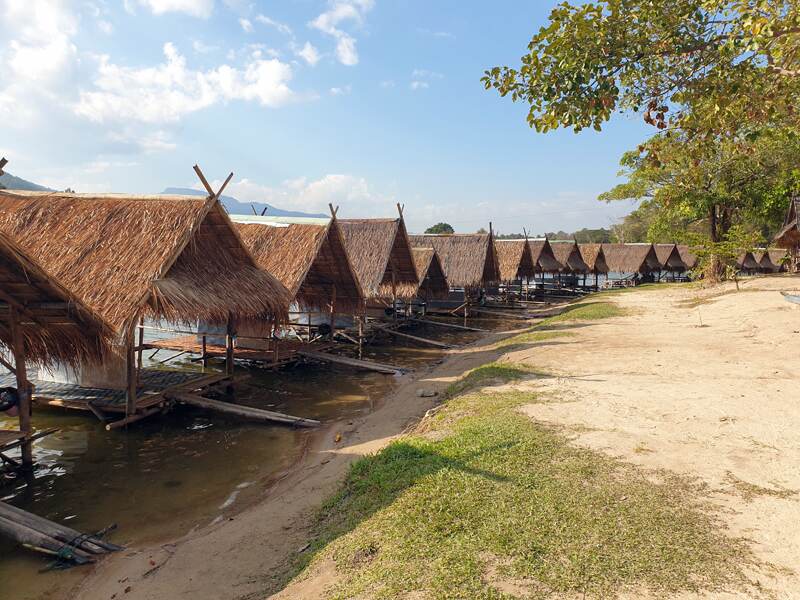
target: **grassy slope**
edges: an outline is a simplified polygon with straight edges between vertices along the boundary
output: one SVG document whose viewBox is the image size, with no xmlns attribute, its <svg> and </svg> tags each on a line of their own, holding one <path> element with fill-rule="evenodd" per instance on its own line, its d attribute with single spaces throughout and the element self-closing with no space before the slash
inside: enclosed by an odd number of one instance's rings
<svg viewBox="0 0 800 600">
<path fill-rule="evenodd" d="M 320 558 L 334 558 L 340 580 L 331 597 L 395 598 L 415 589 L 435 598 L 508 598 L 509 589 L 536 596 L 564 593 L 604 596 L 627 585 L 665 591 L 714 588 L 725 582 L 739 584 L 743 578 L 736 564 L 749 556 L 743 543 L 720 534 L 718 523 L 698 500 L 698 489 L 685 480 L 660 473 L 661 484 L 651 483 L 640 471 L 605 456 L 571 445 L 564 434 L 537 424 L 517 411 L 518 406 L 542 400 L 531 393 L 511 390 L 476 389 L 488 382 L 506 382 L 530 376 L 530 371 L 507 363 L 493 363 L 477 369 L 447 391 L 451 397 L 437 414 L 420 425 L 418 431 L 355 463 L 339 493 L 328 501 L 319 514 L 315 541 L 296 568 Z M 591 318 L 615 312 L 612 304 L 592 303 L 572 310 L 571 318 Z M 515 583 L 512 588 L 498 583 L 498 579 Z M 549 323 L 570 318 L 558 316 Z"/>
</svg>

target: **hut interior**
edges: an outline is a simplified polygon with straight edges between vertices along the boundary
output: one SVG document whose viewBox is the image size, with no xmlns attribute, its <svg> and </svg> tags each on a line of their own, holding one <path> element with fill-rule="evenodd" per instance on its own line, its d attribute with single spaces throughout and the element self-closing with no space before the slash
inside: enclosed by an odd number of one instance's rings
<svg viewBox="0 0 800 600">
<path fill-rule="evenodd" d="M 412 246 L 426 248 L 431 247 L 435 249 L 439 257 L 451 291 L 447 304 L 456 303 L 456 310 L 464 310 L 466 317 L 470 303 L 483 298 L 486 288 L 500 282 L 500 275 L 493 233 L 491 232 L 484 234 L 428 234 L 410 236 Z"/>
<path fill-rule="evenodd" d="M 342 233 L 337 219 L 297 219 L 274 217 L 236 215 L 232 218 L 243 241 L 261 268 L 273 275 L 287 288 L 293 300 L 289 326 L 294 337 L 310 341 L 316 337 L 335 337 L 338 315 L 356 315 L 363 309 L 364 295 L 345 248 Z M 237 343 L 239 347 L 263 348 L 264 343 L 278 345 L 279 339 L 263 340 L 248 337 L 241 327 Z"/>
<path fill-rule="evenodd" d="M 737 268 L 741 273 L 751 275 L 761 272 L 761 268 L 752 251 L 748 251 L 739 256 L 736 264 Z"/>
<path fill-rule="evenodd" d="M 0 459 L 14 466 L 19 466 L 2 452 L 12 447 L 22 446 L 22 467 L 28 467 L 32 464 L 31 439 L 34 434 L 31 424 L 31 404 L 32 386 L 28 374 L 27 364 L 50 365 L 54 363 L 76 364 L 81 362 L 98 363 L 113 352 L 112 344 L 113 333 L 105 323 L 43 268 L 7 235 L 0 233 L 0 368 L 7 373 L 0 375 L 0 388 L 5 388 L 5 413 L 19 416 L 19 430 L 0 430 Z"/>
<path fill-rule="evenodd" d="M 788 271 L 794 273 L 798 272 L 798 264 L 800 260 L 800 196 L 796 196 L 791 199 L 783 225 L 780 231 L 775 236 L 774 241 L 776 246 L 786 249 L 789 257 L 786 263 Z"/>
<path fill-rule="evenodd" d="M 82 360 L 74 363 L 57 362 L 39 370 L 37 392 L 42 401 L 61 406 L 93 411 L 99 417 L 106 412 L 124 413 L 128 422 L 156 413 L 166 405 L 165 389 L 197 389 L 200 382 L 211 384 L 231 377 L 233 370 L 234 340 L 238 323 L 286 321 L 289 297 L 286 287 L 257 266 L 216 197 L 102 195 L 0 190 L 0 230 L 17 240 L 21 247 L 68 289 L 112 330 L 117 351 L 98 364 Z M 190 327 L 201 321 L 226 327 L 226 373 L 204 376 L 143 370 L 143 351 L 160 345 L 144 342 L 145 319 Z"/>
<path fill-rule="evenodd" d="M 601 243 L 584 243 L 578 245 L 581 256 L 588 268 L 590 274 L 594 275 L 594 289 L 599 288 L 599 276 L 608 274 L 609 270 Z"/>
<path fill-rule="evenodd" d="M 653 273 L 659 271 L 661 267 L 653 245 L 648 243 L 631 243 L 627 244 L 617 243 L 604 243 L 602 246 L 609 272 L 621 276 L 616 280 L 625 284 L 633 284 L 653 279 Z"/>
<path fill-rule="evenodd" d="M 688 271 L 694 270 L 698 264 L 698 260 L 697 256 L 693 253 L 688 245 L 684 244 L 676 244 L 681 259 L 685 266 Z"/>
<path fill-rule="evenodd" d="M 420 282 L 417 294 L 417 299 L 426 304 L 433 300 L 442 300 L 447 298 L 449 293 L 449 288 L 447 280 L 438 255 L 433 248 L 415 248 L 411 249 Z"/>
</svg>

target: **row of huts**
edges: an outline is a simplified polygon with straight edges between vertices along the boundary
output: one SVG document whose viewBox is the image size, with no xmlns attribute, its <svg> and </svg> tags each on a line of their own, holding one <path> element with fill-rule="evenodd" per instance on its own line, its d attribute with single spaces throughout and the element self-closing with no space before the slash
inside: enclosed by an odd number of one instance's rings
<svg viewBox="0 0 800 600">
<path fill-rule="evenodd" d="M 162 411 L 175 400 L 204 405 L 203 390 L 232 380 L 234 359 L 240 358 L 278 365 L 294 358 L 311 355 L 310 345 L 332 341 L 339 330 L 351 342 L 375 316 L 396 315 L 400 303 L 404 309 L 460 296 L 464 312 L 475 297 L 497 290 L 501 284 L 572 274 L 597 277 L 602 274 L 679 272 L 693 268 L 696 260 L 686 247 L 669 244 L 577 244 L 573 241 L 527 240 L 496 240 L 492 234 L 408 235 L 402 212 L 388 219 L 340 219 L 332 206 L 330 219 L 229 215 L 219 201 L 222 189 L 214 193 L 197 168 L 208 197 L 61 193 L 0 190 L 0 363 L 12 374 L 0 383 L 16 394 L 20 430 L 0 432 L 0 458 L 3 448 L 24 445 L 23 462 L 30 462 L 31 400 L 90 411 L 114 429 Z M 225 371 L 198 375 L 145 368 L 144 353 L 170 348 L 200 355 L 204 365 L 209 357 L 225 358 Z M 147 339 L 147 329 L 160 332 L 160 339 Z"/>
</svg>

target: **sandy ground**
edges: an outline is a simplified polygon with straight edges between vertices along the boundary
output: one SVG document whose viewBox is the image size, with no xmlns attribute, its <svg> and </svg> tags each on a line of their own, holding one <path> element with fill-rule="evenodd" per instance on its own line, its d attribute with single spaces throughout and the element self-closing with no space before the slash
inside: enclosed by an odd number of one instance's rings
<svg viewBox="0 0 800 600">
<path fill-rule="evenodd" d="M 538 379 L 524 385 L 551 394 L 556 402 L 526 406 L 525 412 L 538 421 L 576 428 L 576 442 L 648 468 L 669 470 L 701 479 L 709 485 L 709 498 L 720 506 L 730 533 L 750 540 L 756 557 L 766 565 L 751 572 L 751 578 L 777 598 L 800 598 L 800 340 L 800 306 L 785 302 L 778 290 L 800 290 L 800 277 L 778 277 L 747 280 L 738 294 L 727 284 L 724 289 L 698 291 L 676 288 L 617 295 L 614 302 L 630 310 L 630 315 L 570 329 L 576 336 L 551 340 L 547 346 L 528 348 L 509 355 L 510 360 L 525 361 L 544 371 L 562 376 Z M 713 594 L 715 598 L 753 596 L 753 592 L 727 595 Z"/>
<path fill-rule="evenodd" d="M 170 543 L 144 548 L 134 548 L 104 560 L 70 595 L 77 600 L 157 600 L 188 598 L 194 600 L 263 599 L 271 576 L 277 572 L 291 553 L 300 551 L 307 545 L 311 517 L 325 499 L 335 491 L 351 462 L 364 455 L 379 450 L 417 421 L 438 402 L 436 398 L 419 398 L 416 393 L 419 389 L 440 391 L 467 371 L 495 359 L 499 353 L 491 346 L 504 334 L 490 334 L 481 340 L 470 345 L 449 351 L 442 363 L 428 371 L 404 376 L 397 390 L 381 402 L 376 410 L 362 419 L 334 425 L 321 432 L 302 462 L 270 490 L 262 501 L 227 521 L 194 532 Z"/>
</svg>

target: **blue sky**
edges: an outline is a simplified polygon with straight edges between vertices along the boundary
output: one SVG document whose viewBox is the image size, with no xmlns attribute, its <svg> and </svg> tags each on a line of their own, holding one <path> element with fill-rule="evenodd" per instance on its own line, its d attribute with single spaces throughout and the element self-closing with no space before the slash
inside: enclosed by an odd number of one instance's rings
<svg viewBox="0 0 800 600">
<path fill-rule="evenodd" d="M 0 152 L 10 160 L 10 173 L 56 188 L 72 187 L 78 191 L 156 193 L 169 186 L 198 186 L 191 165 L 199 163 L 210 180 L 221 181 L 231 170 L 236 174 L 227 192 L 246 201 L 264 201 L 286 208 L 318 212 L 332 202 L 344 217 L 393 215 L 395 202 L 402 203 L 412 231 L 444 219 L 461 231 L 473 231 L 491 221 L 501 233 L 606 226 L 631 209 L 627 204 L 603 205 L 595 197 L 615 184 L 619 157 L 650 133 L 636 117 L 618 115 L 603 132 L 535 134 L 525 123 L 526 109 L 483 89 L 480 80 L 484 68 L 517 62 L 533 32 L 544 23 L 555 1 L 517 2 L 362 0 L 293 0 L 261 2 L 238 0 L 74 0 L 0 0 Z"/>
</svg>

